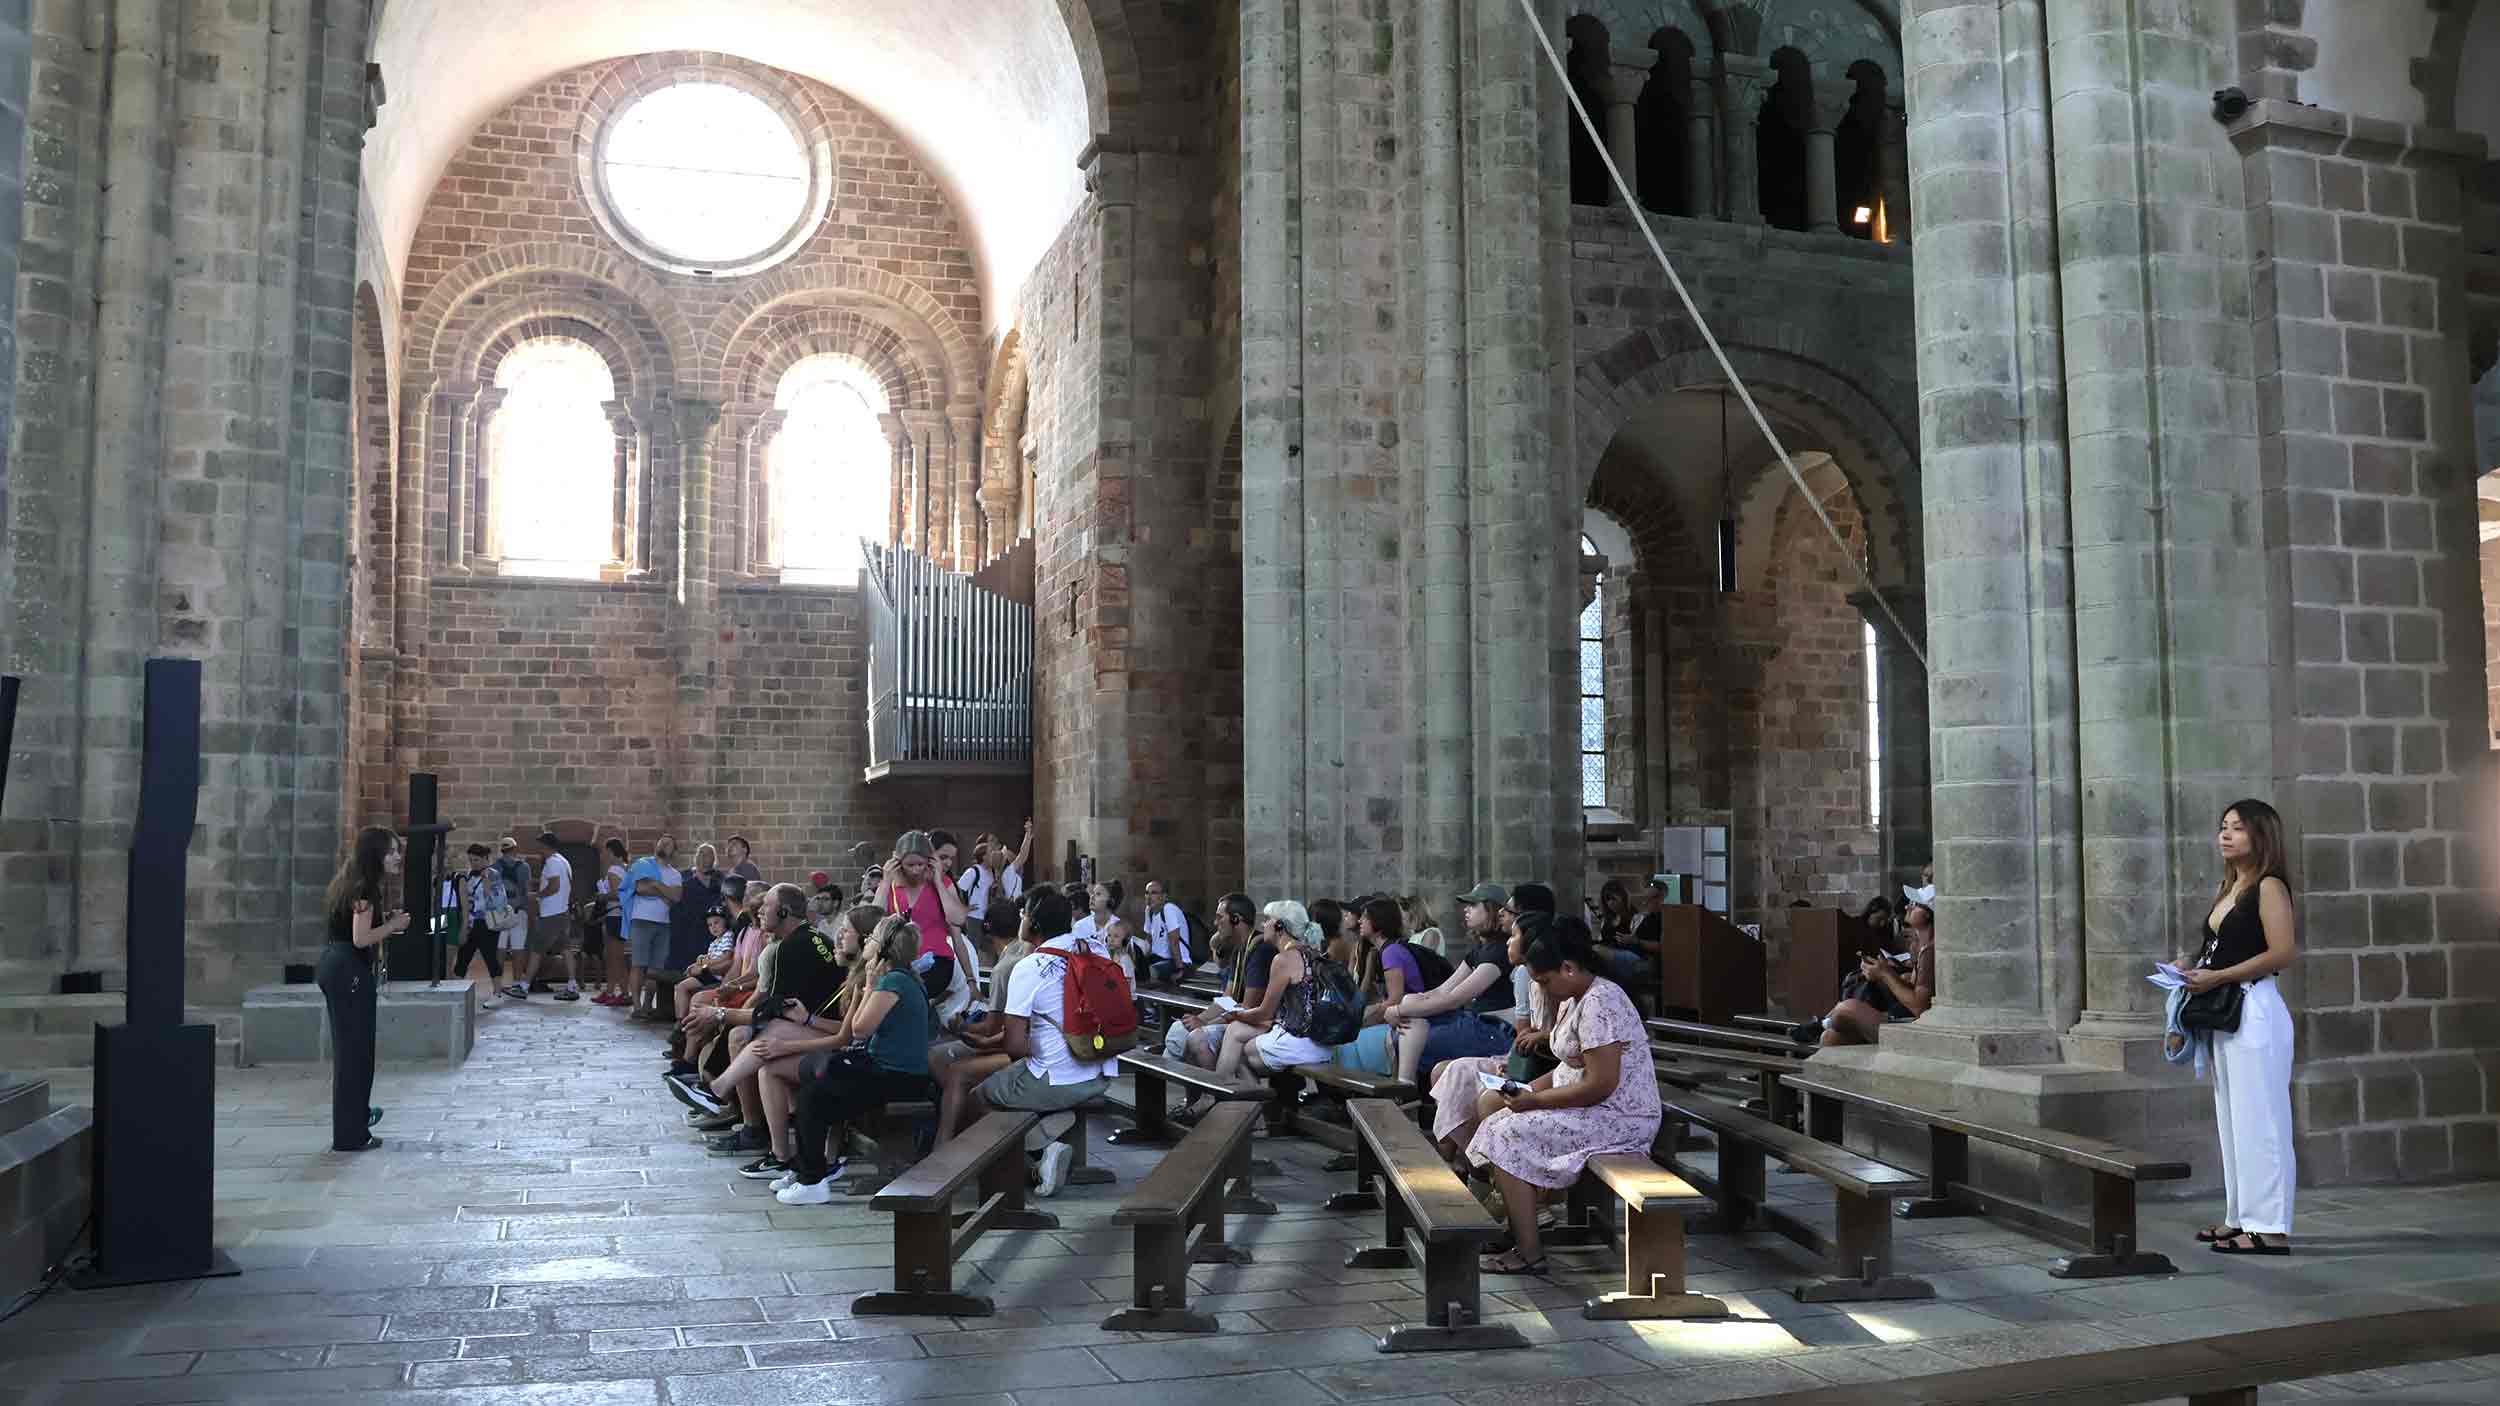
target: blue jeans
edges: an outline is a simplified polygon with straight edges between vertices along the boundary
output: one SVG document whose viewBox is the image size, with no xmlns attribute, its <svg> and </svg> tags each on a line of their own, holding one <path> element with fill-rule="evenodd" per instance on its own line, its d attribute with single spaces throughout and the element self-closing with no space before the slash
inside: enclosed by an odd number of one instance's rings
<svg viewBox="0 0 2500 1406">
<path fill-rule="evenodd" d="M 1418 1070 L 1421 1087 L 1429 1090 L 1438 1064 L 1451 1059 L 1505 1054 L 1515 1039 L 1515 1031 L 1509 1023 L 1469 1011 L 1456 1011 L 1429 1018 L 1427 1035 Z"/>
</svg>

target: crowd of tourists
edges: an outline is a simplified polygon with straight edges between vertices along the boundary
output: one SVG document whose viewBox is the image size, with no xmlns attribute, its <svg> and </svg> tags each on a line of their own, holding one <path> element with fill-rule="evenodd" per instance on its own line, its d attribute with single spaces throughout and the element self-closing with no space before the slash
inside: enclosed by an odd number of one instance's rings
<svg viewBox="0 0 2500 1406">
<path fill-rule="evenodd" d="M 991 1110 L 1029 1111 L 1028 1178 L 1047 1197 L 1066 1180 L 1074 1111 L 1105 1093 L 1142 1022 L 1136 991 L 1201 976 L 1212 988 L 1202 1009 L 1167 1023 L 1162 1053 L 1246 1086 L 1317 1065 L 1398 1079 L 1425 1096 L 1437 1145 L 1512 1227 L 1481 1267 L 1496 1275 L 1538 1272 L 1537 1205 L 1603 1152 L 1646 1152 L 1660 1125 L 1660 1103 L 1638 993 L 1656 990 L 1663 876 L 1639 904 L 1611 881 L 1581 915 L 1560 913 L 1550 885 L 1481 883 L 1454 897 L 1456 924 L 1445 932 L 1433 900 L 1415 894 L 1259 901 L 1235 891 L 1193 916 L 1152 880 L 1132 908 L 1119 882 L 1030 883 L 1031 822 L 1018 844 L 981 834 L 966 855 L 947 831 L 908 831 L 883 859 L 855 845 L 856 888 L 819 869 L 800 882 L 767 880 L 742 836 L 700 845 L 684 869 L 671 835 L 635 858 L 618 838 L 604 842 L 605 869 L 581 900 L 556 834 L 540 833 L 535 872 L 514 839 L 467 845 L 441 896 L 459 945 L 453 971 L 479 984 L 483 1004 L 527 1000 L 539 980 L 559 1000 L 581 1000 L 579 934 L 596 931 L 604 944 L 595 1001 L 669 1027 L 663 1078 L 706 1143 L 792 1206 L 827 1203 L 847 1165 L 852 1132 L 896 1105 L 926 1105 L 911 1133 L 922 1156 Z M 2228 1252 L 2281 1253 L 2290 1197 L 2281 1004 L 2268 979 L 2291 955 L 2279 821 L 2256 801 L 2227 811 L 2221 840 L 2228 873 L 2198 956 L 2183 959 L 2170 1056 L 2214 1058 L 2231 1204 L 2206 1237 Z M 388 830 L 361 832 L 329 895 L 330 945 L 318 970 L 340 1046 L 333 1146 L 352 1151 L 381 1145 L 369 1130 L 375 980 L 368 950 L 410 923 L 381 903 L 401 850 Z M 1936 998 L 1932 870 L 1898 910 L 1879 900 L 1863 916 L 1878 939 L 1830 1012 L 1792 1029 L 1798 1042 L 1871 1043 L 1883 1022 L 1918 1018 Z M 2204 1031 L 2179 1008 L 2236 981 L 2262 1020 Z M 1211 1105 L 1202 1095 L 1171 1115 L 1191 1124 Z"/>
</svg>

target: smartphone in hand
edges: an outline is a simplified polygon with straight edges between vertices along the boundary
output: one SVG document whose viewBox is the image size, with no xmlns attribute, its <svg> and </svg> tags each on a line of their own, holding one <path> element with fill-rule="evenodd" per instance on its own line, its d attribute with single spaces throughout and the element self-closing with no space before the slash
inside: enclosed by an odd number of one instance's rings
<svg viewBox="0 0 2500 1406">
<path fill-rule="evenodd" d="M 1526 1086 L 1489 1072 L 1479 1072 L 1479 1084 L 1488 1091 L 1515 1098 L 1528 1091 Z"/>
</svg>

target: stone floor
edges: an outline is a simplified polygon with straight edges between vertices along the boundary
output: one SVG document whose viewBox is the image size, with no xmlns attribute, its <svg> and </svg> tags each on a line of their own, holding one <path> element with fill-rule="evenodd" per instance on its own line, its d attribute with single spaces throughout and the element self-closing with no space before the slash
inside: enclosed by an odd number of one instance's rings
<svg viewBox="0 0 2500 1406">
<path fill-rule="evenodd" d="M 1773 1236 L 1695 1237 L 1694 1288 L 1727 1297 L 1736 1322 L 1593 1324 L 1575 1308 L 1609 1278 L 1602 1251 L 1560 1257 L 1554 1280 L 1494 1281 L 1485 1308 L 1535 1341 L 1528 1351 L 1387 1357 L 1373 1351 L 1372 1332 L 1421 1312 L 1413 1273 L 1339 1267 L 1360 1221 L 1318 1213 L 1326 1151 L 1302 1142 L 1262 1143 L 1283 1174 L 1262 1183 L 1281 1213 L 1235 1223 L 1256 1264 L 1201 1270 L 1198 1306 L 1221 1316 L 1220 1336 L 1151 1339 L 1096 1327 L 1129 1294 L 1127 1244 L 1107 1218 L 1152 1154 L 1099 1148 L 1120 1184 L 1072 1191 L 1052 1203 L 1064 1229 L 986 1236 L 971 1255 L 1000 1309 L 993 1319 L 852 1319 L 852 1296 L 888 1281 L 889 1225 L 862 1203 L 787 1209 L 698 1147 L 657 1079 L 657 1036 L 605 1009 L 538 1000 L 489 1013 L 473 1059 L 462 1070 L 384 1073 L 385 1149 L 351 1157 L 326 1152 L 327 1068 L 220 1071 L 217 1237 L 247 1269 L 239 1278 L 85 1294 L 60 1289 L 0 1329 L 0 1404 L 348 1401 L 457 1406 L 620 1406 L 920 1402 L 991 1406 L 1232 1400 L 1275 1406 L 1396 1399 L 1411 1406 L 1695 1402 L 2424 1306 L 2500 1300 L 2500 1187 L 2306 1192 L 2298 1257 L 2224 1262 L 2190 1243 L 2206 1204 L 2148 1207 L 2146 1240 L 2182 1265 L 2176 1278 L 2068 1283 L 2044 1274 L 2057 1249 L 1985 1220 L 1902 1223 L 1906 1268 L 1933 1280 L 1934 1302 L 1802 1306 L 1781 1290 L 1812 1268 L 1795 1248 Z M 2500 1402 L 2500 1358 L 2269 1387 L 2267 1401 Z M 1820 1184 L 1783 1175 L 1780 1194 L 1810 1207 Z"/>
</svg>

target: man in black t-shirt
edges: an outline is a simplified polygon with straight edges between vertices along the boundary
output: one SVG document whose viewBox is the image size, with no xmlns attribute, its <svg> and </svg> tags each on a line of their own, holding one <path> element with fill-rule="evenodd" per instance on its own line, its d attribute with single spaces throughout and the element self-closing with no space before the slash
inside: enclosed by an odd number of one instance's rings
<svg viewBox="0 0 2500 1406">
<path fill-rule="evenodd" d="M 1254 1010 L 1262 1003 L 1275 950 L 1272 944 L 1257 940 L 1255 928 L 1257 909 L 1248 895 L 1238 892 L 1225 895 L 1216 905 L 1211 945 L 1225 980 L 1222 997 L 1231 1003 L 1229 1010 L 1220 1001 L 1199 1015 L 1183 1017 L 1166 1028 L 1165 1054 L 1211 1069 L 1221 1045 L 1222 1029 L 1236 1010 Z"/>
<path fill-rule="evenodd" d="M 740 1168 L 741 1176 L 769 1180 L 787 1169 L 790 1086 L 758 1077 L 766 1059 L 780 1057 L 773 1043 L 823 1038 L 838 1023 L 829 1019 L 845 975 L 831 939 L 806 923 L 806 895 L 796 884 L 774 885 L 757 904 L 757 921 L 777 950 L 772 983 L 743 1008 L 702 1007 L 690 1013 L 688 1020 L 707 1019 L 715 1031 L 742 1025 L 752 1034 L 719 1077 L 706 1083 L 697 1078 L 670 1078 L 669 1088 L 683 1103 L 708 1116 L 725 1112 L 733 1095 L 746 1116 L 743 1127 L 707 1143 L 708 1151 L 763 1154 L 756 1162 Z"/>
</svg>

